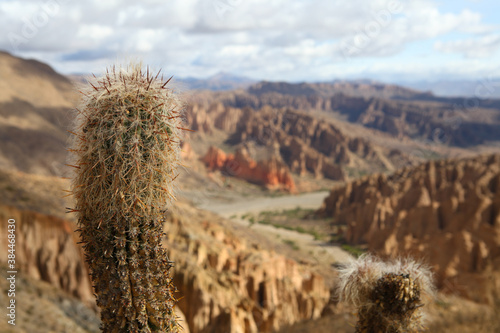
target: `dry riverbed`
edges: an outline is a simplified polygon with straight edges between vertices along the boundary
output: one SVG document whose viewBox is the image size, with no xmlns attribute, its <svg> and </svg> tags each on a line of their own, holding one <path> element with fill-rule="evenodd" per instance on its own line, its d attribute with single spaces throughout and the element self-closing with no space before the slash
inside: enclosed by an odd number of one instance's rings
<svg viewBox="0 0 500 333">
<path fill-rule="evenodd" d="M 227 203 L 215 202 L 205 202 L 198 206 L 199 208 L 211 211 L 229 219 L 235 223 L 252 229 L 254 231 L 276 242 L 288 244 L 292 250 L 307 256 L 313 263 L 322 264 L 334 265 L 347 261 L 353 256 L 337 245 L 333 245 L 326 240 L 322 239 L 316 235 L 308 233 L 305 225 L 300 232 L 291 228 L 277 227 L 271 223 L 259 223 L 259 219 L 267 213 L 275 215 L 285 214 L 291 210 L 314 210 L 320 207 L 324 199 L 329 193 L 326 191 L 294 195 L 290 195 L 278 197 L 264 197 L 241 200 L 242 199 Z M 303 224 L 307 224 L 306 218 Z"/>
</svg>

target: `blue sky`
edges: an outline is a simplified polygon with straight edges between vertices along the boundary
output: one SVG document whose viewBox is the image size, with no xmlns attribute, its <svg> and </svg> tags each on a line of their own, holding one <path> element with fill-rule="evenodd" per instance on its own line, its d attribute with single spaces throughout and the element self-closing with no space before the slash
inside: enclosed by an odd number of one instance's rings
<svg viewBox="0 0 500 333">
<path fill-rule="evenodd" d="M 19 56 L 39 59 L 50 64 L 62 73 L 99 73 L 108 65 L 137 58 L 154 67 L 162 67 L 166 73 L 181 77 L 206 77 L 222 71 L 257 79 L 299 81 L 326 81 L 336 79 L 356 79 L 365 78 L 386 81 L 453 80 L 460 79 L 479 80 L 486 77 L 500 77 L 500 2 L 493 0 L 461 0 L 457 1 L 419 0 L 220 0 L 147 0 L 143 1 L 115 0 L 98 1 L 54 0 L 30 1 L 0 0 L 0 48 Z"/>
</svg>

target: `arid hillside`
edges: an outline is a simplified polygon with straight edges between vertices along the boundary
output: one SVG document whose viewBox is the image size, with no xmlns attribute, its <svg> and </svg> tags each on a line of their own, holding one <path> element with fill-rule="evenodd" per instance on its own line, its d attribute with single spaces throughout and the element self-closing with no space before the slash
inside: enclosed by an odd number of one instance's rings
<svg viewBox="0 0 500 333">
<path fill-rule="evenodd" d="M 185 139 L 190 142 L 189 149 L 193 152 L 192 161 L 210 161 L 215 156 L 206 156 L 211 146 L 226 154 L 245 158 L 238 161 L 232 160 L 216 170 L 215 179 L 220 182 L 239 177 L 253 183 L 275 189 L 304 191 L 329 187 L 333 182 L 347 180 L 375 172 L 389 173 L 403 166 L 410 166 L 426 160 L 447 156 L 462 156 L 474 154 L 480 151 L 498 151 L 498 128 L 500 113 L 496 100 L 480 100 L 477 108 L 457 108 L 459 100 L 435 98 L 431 95 L 396 86 L 373 82 L 354 82 L 336 81 L 331 83 L 295 84 L 272 82 L 257 83 L 244 90 L 215 92 L 197 91 L 186 93 L 186 126 L 196 131 Z M 37 174 L 62 176 L 68 174 L 66 146 L 67 148 L 75 107 L 79 98 L 76 83 L 57 73 L 47 65 L 33 60 L 21 59 L 2 52 L 0 56 L 0 142 L 0 168 Z M 195 162 L 203 178 L 215 169 L 199 169 L 208 164 Z"/>
<path fill-rule="evenodd" d="M 21 59 L 0 51 L 0 168 L 14 169 L 37 174 L 61 176 L 64 172 L 64 167 L 68 134 L 73 117 L 71 110 L 75 105 L 78 95 L 70 80 L 55 72 L 51 67 L 38 61 Z"/>
<path fill-rule="evenodd" d="M 340 252 L 342 244 L 353 253 L 360 245 L 382 256 L 413 255 L 428 262 L 436 274 L 438 287 L 452 296 L 442 296 L 431 305 L 431 332 L 444 332 L 451 327 L 458 332 L 494 332 L 497 328 L 494 304 L 500 299 L 500 156 L 500 101 L 479 99 L 476 107 L 460 107 L 468 100 L 435 97 L 431 94 L 374 82 L 338 82 L 299 84 L 260 82 L 243 89 L 228 91 L 197 91 L 186 93 L 186 127 L 193 129 L 183 144 L 183 160 L 186 167 L 178 178 L 180 201 L 166 213 L 164 245 L 175 264 L 174 281 L 179 290 L 178 313 L 190 332 L 348 332 L 354 332 L 352 311 L 337 302 L 334 292 L 337 260 L 326 263 L 317 254 L 333 247 Z M 40 62 L 21 59 L 0 51 L 0 227 L 5 229 L 6 220 L 13 217 L 17 220 L 21 296 L 26 305 L 19 314 L 31 317 L 18 330 L 26 332 L 47 331 L 96 332 L 98 323 L 87 268 L 82 259 L 74 217 L 65 211 L 74 204 L 66 191 L 70 181 L 59 177 L 70 175 L 66 166 L 68 141 L 78 95 L 71 81 Z M 208 208 L 217 204 L 247 206 L 250 199 L 256 198 L 267 202 L 271 196 L 290 199 L 289 193 L 328 189 L 334 187 L 321 210 L 322 220 L 308 213 L 304 219 L 273 211 L 256 212 L 244 218 L 244 212 L 230 220 L 194 207 L 201 202 Z M 258 233 L 259 227 L 281 229 L 311 238 L 310 229 L 316 222 L 324 233 L 307 247 L 288 238 Z M 5 252 L 5 239 L 0 239 L 0 248 Z M 445 160 L 448 155 L 460 158 Z"/>
</svg>

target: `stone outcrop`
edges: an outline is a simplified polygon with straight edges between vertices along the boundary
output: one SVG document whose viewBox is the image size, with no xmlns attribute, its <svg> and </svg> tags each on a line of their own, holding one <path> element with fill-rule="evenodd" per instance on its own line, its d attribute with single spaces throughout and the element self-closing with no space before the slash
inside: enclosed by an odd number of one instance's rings
<svg viewBox="0 0 500 333">
<path fill-rule="evenodd" d="M 234 159 L 234 156 L 231 154 L 227 154 L 223 151 L 217 147 L 211 146 L 205 155 L 202 159 L 206 166 L 209 170 L 222 170 L 225 166 L 226 162 L 229 158 Z"/>
<path fill-rule="evenodd" d="M 23 211 L 11 206 L 1 206 L 0 207 L 0 227 L 4 236 L 9 219 L 15 219 L 16 251 L 16 267 L 19 272 L 32 279 L 45 281 L 77 297 L 89 305 L 94 305 L 94 300 L 89 277 L 89 272 L 83 260 L 83 250 L 76 244 L 79 240 L 73 223 L 58 217 L 46 215 L 31 211 Z M 0 250 L 5 255 L 0 258 L 0 263 L 6 264 L 8 249 L 7 237 L 1 236 L 0 241 Z"/>
<path fill-rule="evenodd" d="M 234 154 L 226 154 L 221 149 L 211 146 L 205 155 L 202 160 L 210 171 L 219 170 L 228 175 L 247 180 L 248 181 L 266 186 L 270 188 L 281 188 L 291 192 L 296 192 L 296 187 L 288 167 L 281 161 L 279 156 L 274 155 L 269 158 L 256 162 L 250 155 L 247 148 L 243 147 L 238 148 Z"/>
<path fill-rule="evenodd" d="M 254 242 L 248 240 L 251 236 L 242 236 L 212 214 L 199 212 L 183 205 L 178 205 L 167 216 L 165 245 L 169 250 L 169 257 L 176 262 L 174 283 L 179 290 L 179 307 L 185 315 L 191 332 L 228 332 L 232 333 L 271 332 L 303 320 L 319 318 L 330 298 L 330 294 L 323 277 L 311 271 L 294 261 L 274 252 L 262 248 Z M 245 235 L 250 231 L 242 230 Z"/>
<path fill-rule="evenodd" d="M 428 162 L 417 167 L 404 169 L 391 176 L 379 175 L 370 176 L 333 189 L 320 210 L 321 215 L 333 217 L 336 224 L 347 224 L 346 240 L 353 244 L 367 243 L 370 250 L 385 256 L 411 255 L 425 260 L 433 267 L 439 287 L 482 302 L 492 303 L 500 294 L 500 155 L 488 155 L 469 159 Z"/>
</svg>

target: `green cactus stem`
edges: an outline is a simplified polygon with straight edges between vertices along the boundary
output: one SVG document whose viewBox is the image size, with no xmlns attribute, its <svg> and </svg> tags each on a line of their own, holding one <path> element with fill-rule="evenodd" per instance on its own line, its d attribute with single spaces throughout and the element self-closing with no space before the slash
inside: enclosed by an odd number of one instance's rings
<svg viewBox="0 0 500 333">
<path fill-rule="evenodd" d="M 140 64 L 132 64 L 128 66 L 108 69 L 107 73 L 90 84 L 89 88 L 82 93 L 84 97 L 77 119 L 73 145 L 75 174 L 72 184 L 78 218 L 79 229 L 97 300 L 97 304 L 101 310 L 102 332 L 175 332 L 179 329 L 174 312 L 175 299 L 173 295 L 175 290 L 168 270 L 173 266 L 161 244 L 163 233 L 163 222 L 162 215 L 168 203 L 174 199 L 174 181 L 179 163 L 181 123 L 180 119 L 182 106 L 174 91 L 163 80 L 143 69 Z"/>
</svg>

